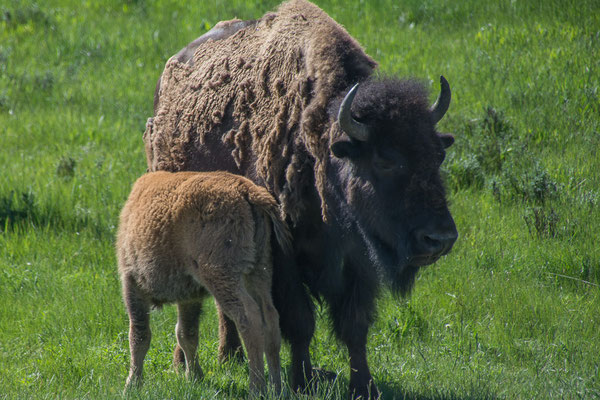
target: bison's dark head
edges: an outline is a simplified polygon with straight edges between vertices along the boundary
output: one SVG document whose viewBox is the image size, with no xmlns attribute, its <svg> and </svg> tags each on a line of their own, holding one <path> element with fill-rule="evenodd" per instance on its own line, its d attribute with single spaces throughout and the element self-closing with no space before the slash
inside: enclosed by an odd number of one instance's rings
<svg viewBox="0 0 600 400">
<path fill-rule="evenodd" d="M 432 263 L 450 251 L 457 238 L 457 230 L 447 206 L 444 187 L 439 170 L 445 156 L 445 150 L 455 141 L 451 135 L 437 133 L 435 126 L 445 113 L 450 103 L 450 87 L 442 76 L 440 96 L 433 106 L 429 106 L 425 89 L 417 82 L 392 80 L 368 81 L 351 89 L 341 103 L 338 116 L 340 135 L 331 143 L 332 171 L 336 176 L 330 190 L 334 191 L 345 223 L 354 225 L 367 249 L 371 260 L 390 278 L 393 286 L 402 291 L 410 289 L 418 268 Z"/>
</svg>

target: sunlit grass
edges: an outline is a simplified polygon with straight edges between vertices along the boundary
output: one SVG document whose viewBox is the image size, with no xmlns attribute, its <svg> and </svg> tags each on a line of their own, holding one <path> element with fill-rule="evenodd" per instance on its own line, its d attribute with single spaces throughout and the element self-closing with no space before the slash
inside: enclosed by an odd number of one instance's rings
<svg viewBox="0 0 600 400">
<path fill-rule="evenodd" d="M 451 206 L 461 236 L 452 253 L 421 273 L 412 297 L 400 300 L 383 291 L 378 307 L 378 317 L 369 337 L 369 357 L 373 373 L 386 398 L 448 399 L 529 398 L 594 398 L 600 396 L 600 251 L 597 243 L 600 224 L 600 7 L 597 1 L 504 1 L 386 0 L 358 2 L 333 0 L 316 2 L 346 28 L 380 64 L 380 73 L 416 77 L 430 83 L 433 101 L 442 73 L 452 86 L 453 103 L 439 128 L 457 136 L 444 165 Z M 156 81 L 168 57 L 223 18 L 256 18 L 276 7 L 278 1 L 181 2 L 164 0 L 144 1 L 7 0 L 0 5 L 0 360 L 0 398 L 120 398 L 128 368 L 127 317 L 121 300 L 113 244 L 118 214 L 133 181 L 146 170 L 141 136 L 146 118 L 152 115 L 152 97 Z M 206 379 L 196 383 L 187 382 L 170 368 L 176 310 L 170 306 L 152 314 L 153 341 L 146 363 L 146 385 L 127 396 L 133 399 L 192 398 L 239 398 L 247 396 L 247 365 L 217 362 L 217 324 L 213 303 L 207 300 L 199 352 Z M 340 373 L 335 384 L 322 384 L 315 398 L 344 399 L 348 382 L 347 353 L 330 332 L 326 307 L 318 308 L 318 330 L 311 347 L 315 365 Z M 282 350 L 283 368 L 290 368 L 287 346 Z"/>
</svg>

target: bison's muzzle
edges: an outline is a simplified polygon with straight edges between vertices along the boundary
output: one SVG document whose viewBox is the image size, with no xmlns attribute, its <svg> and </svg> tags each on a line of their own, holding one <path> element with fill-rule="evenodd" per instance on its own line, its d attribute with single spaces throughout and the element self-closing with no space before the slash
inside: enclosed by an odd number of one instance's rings
<svg viewBox="0 0 600 400">
<path fill-rule="evenodd" d="M 436 262 L 441 256 L 448 254 L 452 248 L 458 237 L 458 233 L 455 224 L 450 216 L 443 225 L 436 227 L 427 227 L 415 230 L 411 235 L 411 248 L 413 256 L 410 259 L 410 265 L 423 266 Z"/>
</svg>

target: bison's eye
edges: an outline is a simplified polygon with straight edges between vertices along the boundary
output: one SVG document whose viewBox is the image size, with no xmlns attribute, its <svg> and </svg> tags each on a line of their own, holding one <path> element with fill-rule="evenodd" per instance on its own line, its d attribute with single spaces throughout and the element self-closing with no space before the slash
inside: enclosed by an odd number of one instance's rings
<svg viewBox="0 0 600 400">
<path fill-rule="evenodd" d="M 391 171 L 395 169 L 397 164 L 393 162 L 388 160 L 375 160 L 374 163 L 375 168 L 380 171 Z"/>
<path fill-rule="evenodd" d="M 373 165 L 376 172 L 385 174 L 396 173 L 400 173 L 403 169 L 403 165 L 402 161 L 399 157 L 395 157 L 375 155 L 373 158 Z"/>
</svg>

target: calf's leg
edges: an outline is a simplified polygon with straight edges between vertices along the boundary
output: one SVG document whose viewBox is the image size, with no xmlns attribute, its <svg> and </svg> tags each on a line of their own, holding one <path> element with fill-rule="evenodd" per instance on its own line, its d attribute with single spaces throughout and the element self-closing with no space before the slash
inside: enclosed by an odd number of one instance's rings
<svg viewBox="0 0 600 400">
<path fill-rule="evenodd" d="M 303 391 L 313 379 L 315 372 L 312 368 L 309 350 L 310 342 L 314 334 L 315 327 L 314 306 L 303 284 L 297 268 L 294 259 L 284 254 L 276 242 L 271 240 L 273 256 L 272 299 L 278 313 L 280 330 L 282 336 L 290 343 L 291 351 L 291 385 L 294 389 Z M 235 349 L 239 340 L 234 323 L 226 323 L 220 326 L 220 337 L 223 342 L 223 349 Z"/>
<path fill-rule="evenodd" d="M 236 359 L 243 362 L 244 356 L 242 345 L 234 322 L 224 314 L 217 303 L 217 309 L 219 321 L 219 345 L 218 352 L 220 361 L 223 362 L 227 361 L 231 359 Z"/>
<path fill-rule="evenodd" d="M 271 293 L 271 273 L 264 273 L 271 268 L 264 268 L 259 267 L 248 277 L 246 286 L 259 306 L 261 314 L 262 326 L 264 334 L 264 345 L 265 353 L 269 369 L 270 382 L 274 386 L 276 391 L 280 393 L 281 387 L 281 373 L 280 356 L 281 338 L 278 313 L 273 303 Z"/>
<path fill-rule="evenodd" d="M 278 394 L 281 390 L 281 370 L 280 357 L 281 339 L 278 314 L 271 300 L 270 292 L 265 293 L 268 297 L 262 296 L 263 302 L 263 317 L 266 323 L 265 330 L 265 350 L 269 371 L 270 381 Z"/>
<path fill-rule="evenodd" d="M 123 291 L 124 299 L 130 322 L 129 329 L 129 343 L 131 358 L 129 375 L 126 382 L 125 390 L 142 383 L 143 367 L 144 358 L 149 348 L 151 339 L 151 333 L 149 319 L 150 306 L 148 302 L 140 293 L 135 284 L 131 279 L 125 278 L 123 281 Z"/>
<path fill-rule="evenodd" d="M 250 392 L 256 394 L 264 391 L 266 386 L 264 378 L 264 341 L 262 327 L 262 320 L 259 306 L 243 287 L 240 285 L 236 291 L 232 293 L 228 292 L 222 293 L 213 290 L 213 294 L 221 309 L 229 318 L 234 321 L 245 345 L 248 359 L 250 377 L 249 380 Z"/>
<path fill-rule="evenodd" d="M 198 362 L 197 348 L 198 346 L 198 331 L 199 319 L 201 311 L 201 302 L 194 302 L 192 303 L 177 303 L 178 313 L 178 321 L 176 325 L 176 336 L 179 349 L 184 356 L 186 371 L 186 377 L 189 379 L 201 379 L 203 375 L 202 370 Z M 182 361 L 176 358 L 179 354 L 174 355 L 174 363 Z"/>
<path fill-rule="evenodd" d="M 250 270 L 255 266 L 251 265 L 245 266 L 240 260 L 248 257 L 244 254 L 237 254 L 229 252 L 229 261 L 217 260 L 213 263 L 205 263 L 208 267 L 197 272 L 196 278 L 213 296 L 220 310 L 235 323 L 237 329 L 243 340 L 246 350 L 250 373 L 249 383 L 251 393 L 257 394 L 264 391 L 266 384 L 264 377 L 264 344 L 261 315 L 259 306 L 246 290 L 241 271 Z M 233 248 L 241 248 L 234 245 Z"/>
</svg>

